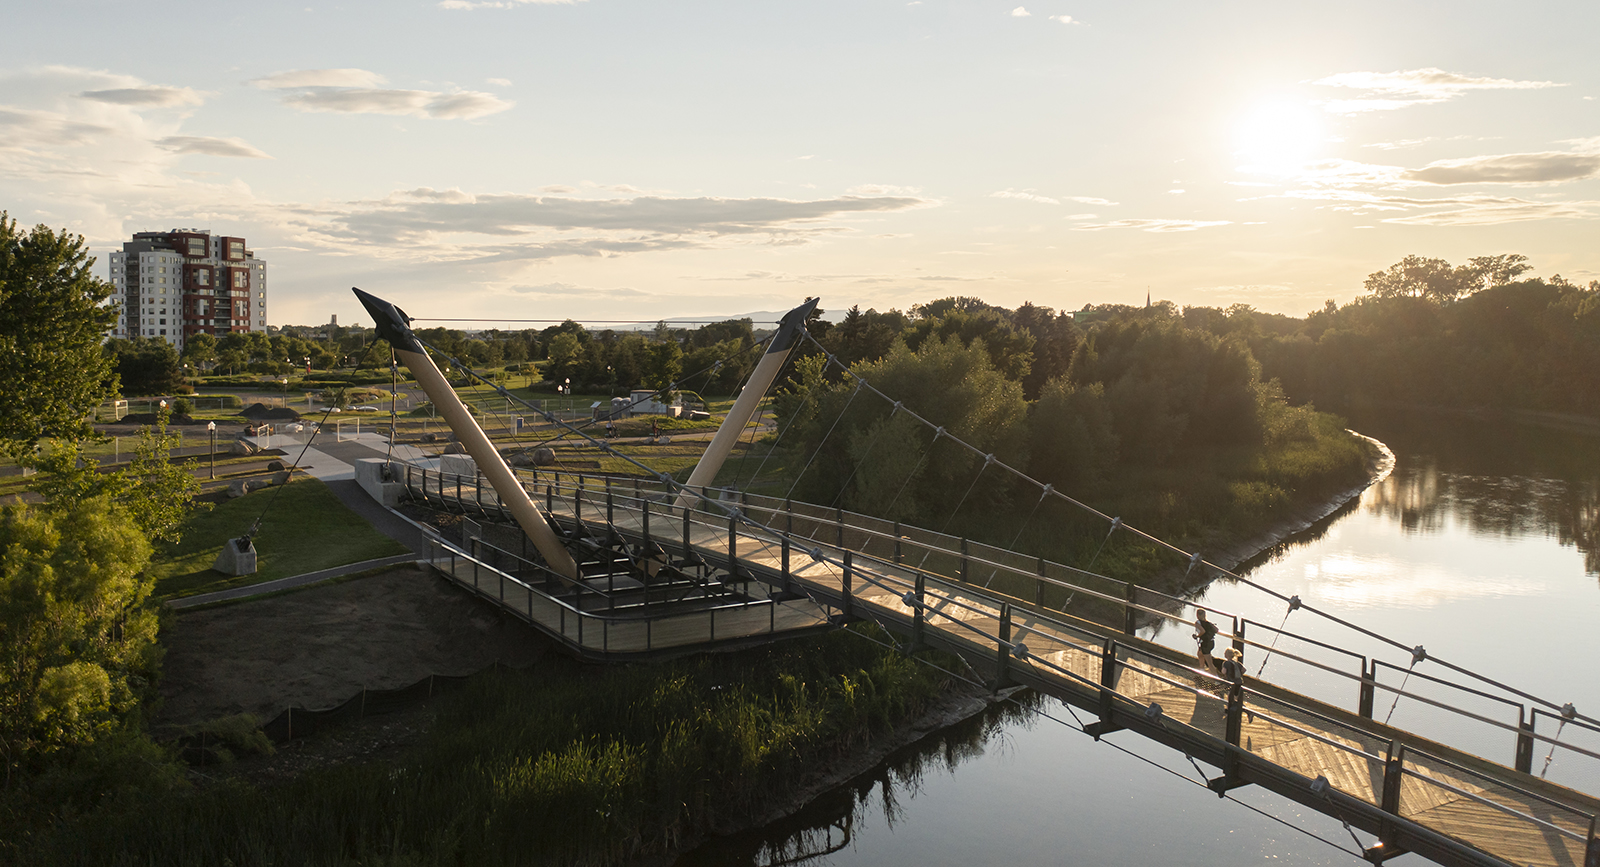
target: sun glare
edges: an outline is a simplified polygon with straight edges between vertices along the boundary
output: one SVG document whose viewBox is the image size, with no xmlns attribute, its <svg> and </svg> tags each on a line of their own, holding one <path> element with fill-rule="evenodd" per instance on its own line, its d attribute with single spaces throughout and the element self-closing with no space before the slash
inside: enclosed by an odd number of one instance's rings
<svg viewBox="0 0 1600 867">
<path fill-rule="evenodd" d="M 1260 105 L 1243 117 L 1235 127 L 1234 134 L 1235 153 L 1245 164 L 1260 170 L 1275 172 L 1290 172 L 1318 155 L 1326 144 L 1328 134 L 1320 114 L 1307 106 L 1284 103 Z"/>
</svg>

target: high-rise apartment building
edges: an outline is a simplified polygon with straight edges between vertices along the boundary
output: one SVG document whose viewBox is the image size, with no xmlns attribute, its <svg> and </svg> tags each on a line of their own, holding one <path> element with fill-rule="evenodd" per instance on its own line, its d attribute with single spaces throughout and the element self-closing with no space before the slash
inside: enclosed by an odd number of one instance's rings
<svg viewBox="0 0 1600 867">
<path fill-rule="evenodd" d="M 111 257 L 112 299 L 120 305 L 120 315 L 109 336 L 129 338 L 139 336 L 164 339 L 181 350 L 187 337 L 201 332 L 219 336 L 234 332 L 267 331 L 266 262 L 256 258 L 242 237 L 214 236 L 207 230 L 175 229 L 167 232 L 139 232 Z"/>
</svg>

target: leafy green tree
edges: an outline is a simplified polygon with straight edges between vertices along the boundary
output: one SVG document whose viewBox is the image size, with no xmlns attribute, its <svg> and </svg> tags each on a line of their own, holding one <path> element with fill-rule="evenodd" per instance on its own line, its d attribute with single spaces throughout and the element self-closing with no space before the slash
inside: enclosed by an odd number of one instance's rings
<svg viewBox="0 0 1600 867">
<path fill-rule="evenodd" d="M 1032 366 L 1034 337 L 1026 331 L 1014 328 L 1005 310 L 989 307 L 970 309 L 958 306 L 944 311 L 935 316 L 926 316 L 912 323 L 902 335 L 909 348 L 916 350 L 928 339 L 956 339 L 968 347 L 980 340 L 988 355 L 992 366 L 1009 379 L 1020 382 L 1029 374 Z M 945 299 L 950 302 L 964 299 Z"/>
<path fill-rule="evenodd" d="M 108 497 L 100 496 L 47 507 L 13 506 L 0 511 L 0 741 L 9 780 L 16 771 L 62 748 L 84 744 L 116 727 L 118 720 L 132 712 L 158 658 L 156 613 L 142 606 L 154 582 L 141 574 L 151 552 L 150 544 L 129 516 Z"/>
<path fill-rule="evenodd" d="M 94 260 L 87 255 L 82 237 L 53 231 L 42 225 L 25 234 L 0 210 L 0 385 L 0 450 L 15 457 L 28 453 L 43 437 L 81 438 L 90 434 L 88 418 L 94 407 L 116 390 L 109 357 L 101 349 L 102 336 L 116 321 L 116 309 L 102 305 L 110 296 L 112 286 L 90 275 Z"/>
<path fill-rule="evenodd" d="M 649 343 L 642 383 L 647 387 L 661 390 L 676 381 L 682 372 L 683 351 L 677 343 L 670 341 Z"/>
<path fill-rule="evenodd" d="M 163 339 L 138 336 L 130 340 L 114 339 L 107 342 L 106 349 L 115 359 L 116 370 L 124 394 L 130 396 L 165 395 L 174 393 L 182 382 L 179 354 L 173 346 Z"/>
<path fill-rule="evenodd" d="M 182 354 L 183 360 L 194 366 L 195 370 L 204 370 L 217 359 L 218 343 L 215 337 L 209 333 L 202 332 L 188 336 L 185 340 L 185 346 Z"/>
<path fill-rule="evenodd" d="M 1098 382 L 1078 387 L 1063 376 L 1046 383 L 1038 400 L 1029 409 L 1029 471 L 1033 477 L 1056 486 L 1057 490 L 1076 496 L 1095 491 L 1108 477 L 1118 460 L 1118 441 L 1103 384 Z"/>
<path fill-rule="evenodd" d="M 75 442 L 59 443 L 36 457 L 31 464 L 41 471 L 32 486 L 52 507 L 65 508 L 93 499 L 106 499 L 147 538 L 177 543 L 182 523 L 194 506 L 193 497 L 200 489 L 200 482 L 187 468 L 170 463 L 170 451 L 179 445 L 179 437 L 167 431 L 170 409 L 160 410 L 157 424 L 141 430 L 130 465 L 117 473 L 102 473 L 94 460 L 84 458 L 81 444 Z"/>
<path fill-rule="evenodd" d="M 864 391 L 857 393 L 853 378 L 832 385 L 823 379 L 818 361 L 803 359 L 799 369 L 801 387 L 788 391 L 777 404 L 783 424 L 791 413 L 798 413 L 792 434 L 799 454 L 816 455 L 796 486 L 795 497 L 813 502 L 834 503 L 896 519 L 919 521 L 939 528 L 961 504 L 969 512 L 1003 503 L 1010 490 L 1009 480 L 996 470 L 989 486 L 973 484 L 985 466 L 984 459 L 951 440 L 956 437 L 1012 466 L 1024 466 L 1027 452 L 1026 405 L 1020 385 L 994 368 L 981 341 L 966 346 L 958 339 L 934 338 L 913 352 L 902 340 L 880 361 L 855 365 L 851 370 L 952 436 L 938 436 Z"/>
<path fill-rule="evenodd" d="M 1443 259 L 1426 259 L 1412 254 L 1387 270 L 1369 275 L 1365 284 L 1366 290 L 1378 297 L 1423 297 L 1442 302 L 1449 302 L 1485 289 L 1506 285 L 1531 269 L 1525 256 L 1518 254 L 1504 254 L 1493 256 L 1474 257 L 1466 266 L 1452 266 Z"/>
</svg>

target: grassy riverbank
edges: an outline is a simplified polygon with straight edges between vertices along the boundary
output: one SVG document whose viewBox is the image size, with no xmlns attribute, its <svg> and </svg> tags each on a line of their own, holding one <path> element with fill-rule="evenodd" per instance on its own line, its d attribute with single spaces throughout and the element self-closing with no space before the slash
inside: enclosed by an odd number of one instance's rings
<svg viewBox="0 0 1600 867">
<path fill-rule="evenodd" d="M 711 829 L 757 813 L 820 766 L 919 713 L 945 686 L 942 674 L 860 638 L 842 633 L 739 653 L 702 656 L 656 666 L 594 668 L 554 659 L 531 671 L 485 673 L 461 693 L 441 699 L 430 734 L 397 759 L 308 772 L 271 789 L 232 780 L 151 795 L 63 823 L 21 854 L 23 864 L 234 864 L 615 864 L 670 849 Z"/>
</svg>

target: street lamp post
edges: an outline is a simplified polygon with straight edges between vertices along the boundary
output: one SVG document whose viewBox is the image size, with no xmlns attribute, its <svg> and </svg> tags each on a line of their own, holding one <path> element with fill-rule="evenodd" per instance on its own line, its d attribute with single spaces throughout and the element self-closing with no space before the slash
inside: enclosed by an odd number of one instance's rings
<svg viewBox="0 0 1600 867">
<path fill-rule="evenodd" d="M 216 432 L 216 425 L 214 421 L 208 423 L 207 427 L 210 438 L 210 479 L 215 479 Z"/>
</svg>

